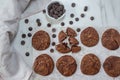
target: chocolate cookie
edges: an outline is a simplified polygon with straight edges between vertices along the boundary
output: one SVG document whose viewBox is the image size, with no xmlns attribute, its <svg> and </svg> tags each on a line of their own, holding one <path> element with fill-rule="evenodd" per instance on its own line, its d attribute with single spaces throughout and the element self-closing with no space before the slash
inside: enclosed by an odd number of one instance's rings
<svg viewBox="0 0 120 80">
<path fill-rule="evenodd" d="M 76 53 L 80 51 L 81 49 L 81 47 L 79 46 L 74 46 L 74 44 L 71 48 L 72 53 Z"/>
<path fill-rule="evenodd" d="M 67 43 L 61 43 L 57 45 L 56 46 L 56 50 L 60 52 L 61 53 L 68 53 L 72 50 L 67 46 Z"/>
<path fill-rule="evenodd" d="M 77 66 L 75 59 L 71 56 L 67 55 L 60 57 L 57 61 L 56 66 L 58 70 L 62 75 L 66 76 L 70 76 L 75 73 Z"/>
<path fill-rule="evenodd" d="M 33 35 L 32 40 L 32 46 L 37 50 L 44 50 L 48 48 L 50 44 L 50 38 L 48 33 L 42 30 L 41 30 L 37 32 Z"/>
<path fill-rule="evenodd" d="M 73 45 L 78 45 L 79 43 L 77 39 L 73 37 L 69 37 L 69 39 L 68 39 L 70 44 Z"/>
<path fill-rule="evenodd" d="M 106 48 L 110 50 L 115 50 L 119 48 L 119 42 L 120 44 L 119 40 L 120 42 L 119 38 L 120 40 L 119 36 L 120 38 L 119 33 L 117 30 L 111 28 L 111 29 L 106 30 L 103 34 L 102 37 L 102 45 Z"/>
<path fill-rule="evenodd" d="M 53 72 L 54 67 L 54 63 L 53 60 L 50 56 L 46 54 L 43 54 L 39 56 L 35 59 L 34 66 L 33 67 L 35 72 L 38 74 L 45 76 L 46 76 Z"/>
<path fill-rule="evenodd" d="M 120 57 L 115 56 L 111 56 L 109 57 L 105 60 L 105 61 L 103 65 L 103 67 L 105 71 L 109 76 L 114 77 L 120 76 Z"/>
<path fill-rule="evenodd" d="M 66 31 L 67 35 L 71 37 L 73 37 L 77 36 L 77 33 L 75 32 L 76 31 L 71 28 L 69 26 Z"/>
<path fill-rule="evenodd" d="M 98 73 L 100 69 L 101 65 L 100 61 L 96 55 L 92 54 L 88 54 L 84 56 L 81 62 L 81 70 L 83 74 L 90 75 L 94 75 Z"/>
<path fill-rule="evenodd" d="M 81 41 L 85 46 L 90 47 L 94 46 L 98 43 L 99 39 L 99 36 L 96 30 L 92 27 L 89 27 L 87 28 L 81 32 L 81 37 L 80 35 Z"/>
<path fill-rule="evenodd" d="M 85 46 L 90 47 L 94 46 L 98 43 L 99 39 L 99 36 L 96 30 L 92 27 L 89 27 L 87 28 L 81 32 L 81 37 L 80 35 L 81 41 Z"/>
<path fill-rule="evenodd" d="M 62 31 L 61 31 L 58 36 L 59 40 L 59 42 L 60 42 L 64 41 L 67 37 L 67 34 Z"/>
</svg>

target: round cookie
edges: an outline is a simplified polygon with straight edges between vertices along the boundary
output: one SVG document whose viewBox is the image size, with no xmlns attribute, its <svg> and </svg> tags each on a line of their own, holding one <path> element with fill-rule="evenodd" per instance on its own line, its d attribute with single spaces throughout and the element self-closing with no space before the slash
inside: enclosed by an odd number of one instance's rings
<svg viewBox="0 0 120 80">
<path fill-rule="evenodd" d="M 80 36 L 81 40 L 81 41 L 85 46 L 90 47 L 94 46 L 98 43 L 99 39 L 99 36 L 97 31 L 92 27 L 89 27 L 87 28 L 82 31 Z"/>
<path fill-rule="evenodd" d="M 48 48 L 50 44 L 50 38 L 48 33 L 42 30 L 41 30 L 37 32 L 33 35 L 32 40 L 32 46 L 37 50 L 44 50 Z"/>
<path fill-rule="evenodd" d="M 110 50 L 115 50 L 119 48 L 119 44 L 118 39 L 120 42 L 119 38 L 120 40 L 119 36 L 120 38 L 119 33 L 117 30 L 111 28 L 111 29 L 106 30 L 103 34 L 102 37 L 102 45 L 106 48 Z"/>
<path fill-rule="evenodd" d="M 103 67 L 105 71 L 109 76 L 114 77 L 120 76 L 120 57 L 115 56 L 111 56 L 109 57 L 105 60 L 105 61 L 103 65 Z"/>
<path fill-rule="evenodd" d="M 62 75 L 66 76 L 70 76 L 75 73 L 77 66 L 75 59 L 71 56 L 67 55 L 60 57 L 57 61 L 56 65 L 58 70 Z"/>
<path fill-rule="evenodd" d="M 34 68 L 34 71 L 38 74 L 45 76 L 49 75 L 51 72 L 52 74 L 52 72 L 54 68 L 54 64 L 53 60 L 50 56 L 46 54 L 41 54 L 43 55 L 38 56 L 35 60 L 33 68 Z"/>
<path fill-rule="evenodd" d="M 96 55 L 92 54 L 88 54 L 84 56 L 81 62 L 81 67 L 80 65 L 81 71 L 82 73 L 88 75 L 94 75 L 98 73 L 101 67 L 101 64 L 99 59 Z"/>
</svg>

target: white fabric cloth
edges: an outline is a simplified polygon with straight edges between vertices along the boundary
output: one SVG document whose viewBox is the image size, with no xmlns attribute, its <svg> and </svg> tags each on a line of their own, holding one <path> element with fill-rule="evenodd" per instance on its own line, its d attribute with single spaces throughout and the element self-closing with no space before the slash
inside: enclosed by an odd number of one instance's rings
<svg viewBox="0 0 120 80">
<path fill-rule="evenodd" d="M 6 2 L 0 10 L 0 80 L 33 80 L 35 76 L 34 76 L 35 74 L 30 78 L 32 71 L 25 63 L 22 58 L 19 54 L 21 53 L 19 51 L 18 53 L 12 45 L 13 40 L 14 42 L 14 38 L 17 33 L 18 29 L 18 23 L 20 19 L 26 16 L 28 16 L 32 15 L 37 12 L 38 12 L 43 9 L 45 5 L 49 0 L 32 0 L 30 4 L 29 3 L 31 1 L 29 0 L 3 0 L 6 1 Z M 104 27 L 105 26 L 120 26 L 120 8 L 119 9 L 120 0 L 97 0 L 94 2 L 101 4 L 99 5 L 101 8 L 101 14 Z M 29 4 L 29 6 L 26 10 L 26 8 L 28 4 Z M 23 13 L 24 9 L 26 11 Z M 22 17 L 21 15 L 22 13 Z"/>
<path fill-rule="evenodd" d="M 45 0 L 47 1 L 41 0 L 32 0 L 31 2 L 34 4 L 29 3 L 30 1 L 31 0 L 8 0 L 3 6 L 5 7 L 0 8 L 0 43 L 1 41 L 0 46 L 0 80 L 26 80 L 30 79 L 30 76 L 32 72 L 32 68 L 31 70 L 25 63 L 22 58 L 19 54 L 21 53 L 19 52 L 17 52 L 13 46 L 12 45 L 12 44 L 14 40 L 14 38 L 18 30 L 18 23 L 21 17 L 21 15 L 28 5 L 29 4 L 29 6 L 35 6 L 34 7 L 34 9 L 32 9 L 29 7 L 31 9 L 28 11 L 26 10 L 22 16 L 24 17 L 30 15 L 34 14 L 37 11 L 39 11 L 43 9 L 46 2 L 51 0 Z M 34 5 L 37 4 L 36 6 Z M 38 4 L 39 2 L 40 4 Z M 41 5 L 41 8 L 40 6 Z"/>
</svg>

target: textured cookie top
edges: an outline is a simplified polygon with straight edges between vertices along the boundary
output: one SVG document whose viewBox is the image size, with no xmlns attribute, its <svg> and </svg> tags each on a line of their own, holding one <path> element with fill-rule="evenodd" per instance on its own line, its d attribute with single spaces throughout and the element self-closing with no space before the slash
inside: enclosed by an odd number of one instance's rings
<svg viewBox="0 0 120 80">
<path fill-rule="evenodd" d="M 101 65 L 99 58 L 95 55 L 93 54 L 88 54 L 84 56 L 81 62 L 81 66 L 80 67 L 83 74 L 90 75 L 94 75 L 98 73 L 100 69 Z"/>
<path fill-rule="evenodd" d="M 115 50 L 119 48 L 120 40 L 120 36 L 118 31 L 114 29 L 113 30 L 112 28 L 107 30 L 103 33 L 102 38 L 102 45 L 106 48 L 110 50 Z"/>
<path fill-rule="evenodd" d="M 52 73 L 54 67 L 54 63 L 52 58 L 48 55 L 47 54 L 43 54 L 39 56 L 38 56 L 35 61 L 34 64 L 33 69 L 34 67 L 34 71 L 38 74 L 45 76 L 50 75 L 48 74 Z"/>
<path fill-rule="evenodd" d="M 80 34 L 81 41 L 85 46 L 90 47 L 94 46 L 98 43 L 99 39 L 99 36 L 97 31 L 92 27 L 89 27 L 87 28 L 81 32 L 81 36 Z"/>
<path fill-rule="evenodd" d="M 37 50 L 44 50 L 48 48 L 50 44 L 50 38 L 48 33 L 42 30 L 41 30 L 37 32 L 33 35 L 32 40 L 32 46 Z"/>
<path fill-rule="evenodd" d="M 75 73 L 77 66 L 75 59 L 71 56 L 67 55 L 60 57 L 57 61 L 56 65 L 58 70 L 62 75 L 66 76 L 70 76 Z"/>
<path fill-rule="evenodd" d="M 107 74 L 112 77 L 116 77 L 120 75 L 120 57 L 115 56 L 111 56 L 107 58 L 104 63 L 103 66 L 104 69 Z"/>
</svg>

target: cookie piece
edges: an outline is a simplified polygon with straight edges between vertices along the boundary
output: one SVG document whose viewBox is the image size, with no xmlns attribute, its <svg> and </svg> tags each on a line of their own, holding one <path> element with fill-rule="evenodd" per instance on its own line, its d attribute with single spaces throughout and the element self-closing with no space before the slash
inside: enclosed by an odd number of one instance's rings
<svg viewBox="0 0 120 80">
<path fill-rule="evenodd" d="M 37 50 L 44 50 L 48 48 L 50 44 L 50 38 L 48 33 L 42 30 L 41 30 L 37 32 L 33 35 L 32 40 L 32 46 Z"/>
<path fill-rule="evenodd" d="M 106 30 L 103 34 L 102 37 L 102 45 L 106 48 L 110 50 L 115 50 L 119 48 L 119 42 L 120 44 L 119 40 L 120 42 L 119 38 L 120 40 L 119 36 L 120 38 L 119 33 L 117 30 L 111 28 L 111 29 Z"/>
<path fill-rule="evenodd" d="M 68 41 L 69 39 L 69 44 L 74 45 L 78 45 L 79 43 L 77 39 L 73 37 L 69 37 Z"/>
<path fill-rule="evenodd" d="M 81 70 L 83 74 L 90 75 L 94 75 L 98 73 L 100 69 L 101 65 L 100 61 L 96 55 L 92 54 L 88 54 L 84 56 L 81 62 Z"/>
<path fill-rule="evenodd" d="M 34 66 L 33 67 L 35 72 L 40 75 L 46 76 L 53 72 L 54 67 L 54 63 L 52 58 L 48 55 L 47 54 L 43 54 L 39 56 L 35 59 Z"/>
<path fill-rule="evenodd" d="M 111 56 L 109 57 L 105 60 L 105 61 L 103 65 L 103 67 L 105 71 L 109 76 L 114 77 L 120 76 L 120 57 L 115 56 Z"/>
<path fill-rule="evenodd" d="M 81 47 L 79 46 L 74 46 L 74 44 L 71 48 L 72 53 L 76 53 L 80 51 L 81 49 Z"/>
<path fill-rule="evenodd" d="M 73 37 L 77 36 L 77 33 L 75 32 L 76 31 L 71 28 L 69 26 L 66 31 L 67 35 L 71 37 Z"/>
<path fill-rule="evenodd" d="M 64 41 L 67 37 L 67 34 L 63 31 L 61 31 L 58 36 L 59 40 L 59 42 L 60 42 Z"/>
<path fill-rule="evenodd" d="M 68 53 L 72 50 L 67 46 L 67 43 L 61 43 L 57 45 L 56 46 L 56 50 L 61 53 Z"/>
<path fill-rule="evenodd" d="M 94 46 L 98 43 L 99 39 L 99 36 L 96 30 L 92 27 L 89 27 L 87 28 L 81 32 L 81 37 L 80 35 L 81 41 L 85 46 L 90 47 Z"/>
<path fill-rule="evenodd" d="M 62 75 L 66 76 L 70 76 L 74 74 L 76 70 L 77 66 L 75 59 L 71 56 L 67 55 L 60 57 L 57 61 L 56 66 L 58 70 Z"/>
</svg>

